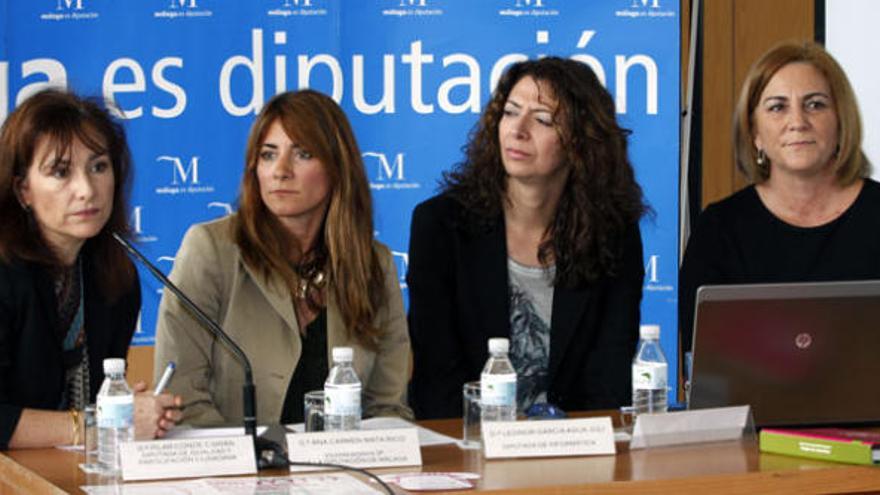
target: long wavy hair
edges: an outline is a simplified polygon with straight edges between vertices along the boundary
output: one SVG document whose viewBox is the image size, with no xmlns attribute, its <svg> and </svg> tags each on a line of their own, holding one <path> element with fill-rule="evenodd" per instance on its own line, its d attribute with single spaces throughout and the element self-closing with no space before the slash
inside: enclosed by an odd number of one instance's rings
<svg viewBox="0 0 880 495">
<path fill-rule="evenodd" d="M 555 57 L 513 63 L 500 80 L 491 99 L 471 133 L 464 148 L 465 160 L 443 176 L 442 188 L 463 205 L 469 216 L 465 223 L 478 228 L 490 228 L 502 213 L 506 194 L 507 176 L 502 162 L 499 138 L 499 125 L 508 96 L 517 82 L 526 77 L 545 83 L 559 103 L 552 120 L 560 139 L 563 164 L 570 171 L 553 219 L 548 228 L 546 238 L 539 246 L 538 257 L 543 265 L 556 262 L 555 286 L 578 287 L 602 276 L 615 274 L 622 247 L 623 232 L 648 211 L 627 154 L 627 138 L 630 132 L 617 124 L 613 99 L 588 66 L 576 61 Z"/>
<path fill-rule="evenodd" d="M 365 345 L 374 346 L 381 330 L 373 323 L 378 310 L 386 300 L 383 270 L 373 242 L 373 229 L 371 197 L 360 151 L 347 118 L 339 106 L 329 97 L 311 89 L 279 94 L 272 98 L 261 111 L 251 129 L 246 150 L 245 170 L 240 193 L 238 213 L 232 226 L 234 238 L 246 263 L 268 278 L 272 273 L 280 274 L 292 293 L 297 290 L 300 275 L 292 263 L 310 259 L 324 260 L 328 281 L 345 324 L 353 336 Z M 305 254 L 302 246 L 291 246 L 292 239 L 276 217 L 270 212 L 261 199 L 257 170 L 260 150 L 270 127 L 276 121 L 280 123 L 287 135 L 296 142 L 303 143 L 324 166 L 331 183 L 331 196 L 321 231 L 313 251 Z"/>
<path fill-rule="evenodd" d="M 17 259 L 38 263 L 52 269 L 60 269 L 62 264 L 45 239 L 31 212 L 20 204 L 17 189 L 32 166 L 38 145 L 45 140 L 54 148 L 55 156 L 66 156 L 70 154 L 74 141 L 78 140 L 95 153 L 108 154 L 114 175 L 112 211 L 107 222 L 97 235 L 87 240 L 82 251 L 103 268 L 94 274 L 105 296 L 112 302 L 135 282 L 135 271 L 123 248 L 111 237 L 114 231 L 126 236 L 130 232 L 127 220 L 131 173 L 131 158 L 123 127 L 114 120 L 99 101 L 81 97 L 61 89 L 48 89 L 29 97 L 10 114 L 0 130 L 0 241 L 0 259 L 7 263 Z"/>
</svg>

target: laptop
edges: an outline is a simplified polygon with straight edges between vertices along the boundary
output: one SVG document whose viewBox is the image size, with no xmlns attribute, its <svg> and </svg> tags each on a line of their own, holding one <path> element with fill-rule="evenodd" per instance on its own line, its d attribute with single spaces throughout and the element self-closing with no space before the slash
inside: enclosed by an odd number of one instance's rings
<svg viewBox="0 0 880 495">
<path fill-rule="evenodd" d="M 751 404 L 756 426 L 786 426 L 880 424 L 880 280 L 866 281 L 705 286 L 698 289 L 693 341 L 693 357 L 688 407 L 692 409 Z"/>
</svg>

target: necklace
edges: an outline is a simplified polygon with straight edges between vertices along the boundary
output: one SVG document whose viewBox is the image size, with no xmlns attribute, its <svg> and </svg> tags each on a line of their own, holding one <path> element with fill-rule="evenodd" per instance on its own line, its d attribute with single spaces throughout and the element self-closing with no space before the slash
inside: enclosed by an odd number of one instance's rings
<svg viewBox="0 0 880 495">
<path fill-rule="evenodd" d="M 295 297 L 302 300 L 306 300 L 310 292 L 322 289 L 326 282 L 326 278 L 322 270 L 315 270 L 314 272 L 308 275 L 300 275 L 295 293 Z"/>
</svg>

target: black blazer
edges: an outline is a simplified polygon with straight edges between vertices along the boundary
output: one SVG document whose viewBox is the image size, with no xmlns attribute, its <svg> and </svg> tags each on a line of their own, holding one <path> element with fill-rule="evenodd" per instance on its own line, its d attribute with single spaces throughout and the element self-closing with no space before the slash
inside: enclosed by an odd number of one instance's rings
<svg viewBox="0 0 880 495">
<path fill-rule="evenodd" d="M 488 357 L 487 342 L 489 337 L 510 337 L 506 240 L 503 217 L 486 229 L 470 228 L 461 206 L 448 195 L 440 195 L 419 204 L 413 212 L 407 278 L 410 302 L 408 318 L 414 357 L 414 369 L 410 389 L 410 401 L 418 419 L 460 417 L 462 410 L 462 385 L 468 381 L 477 380 Z M 548 401 L 567 410 L 615 408 L 631 403 L 631 365 L 638 339 L 639 311 L 644 270 L 639 225 L 632 225 L 626 233 L 617 277 L 602 277 L 586 286 L 575 289 L 554 288 L 551 322 Z"/>
<path fill-rule="evenodd" d="M 56 410 L 60 404 L 63 392 L 65 375 L 62 359 L 62 342 L 57 329 L 57 308 L 53 280 L 46 270 L 34 264 L 17 261 L 9 264 L 0 263 L 0 449 L 6 449 L 24 408 Z M 104 378 L 102 362 L 107 357 L 125 357 L 135 327 L 140 306 L 140 287 L 138 281 L 112 305 L 107 303 L 94 278 L 94 269 L 88 261 L 90 257 L 84 255 L 83 268 L 84 319 L 89 357 L 90 389 L 90 400 L 93 401 Z"/>
</svg>

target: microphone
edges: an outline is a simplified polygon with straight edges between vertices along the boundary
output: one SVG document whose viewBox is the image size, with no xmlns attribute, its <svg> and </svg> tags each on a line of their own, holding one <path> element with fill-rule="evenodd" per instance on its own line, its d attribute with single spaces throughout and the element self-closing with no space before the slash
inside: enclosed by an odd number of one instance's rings
<svg viewBox="0 0 880 495">
<path fill-rule="evenodd" d="M 273 441 L 256 436 L 256 408 L 255 389 L 251 364 L 248 358 L 238 344 L 214 321 L 126 239 L 117 232 L 113 232 L 111 236 L 119 243 L 153 275 L 166 288 L 172 291 L 182 304 L 195 316 L 198 321 L 216 337 L 222 341 L 242 365 L 244 369 L 243 402 L 243 420 L 245 433 L 253 438 L 257 460 L 258 469 L 263 469 L 289 465 L 283 447 Z"/>
</svg>

